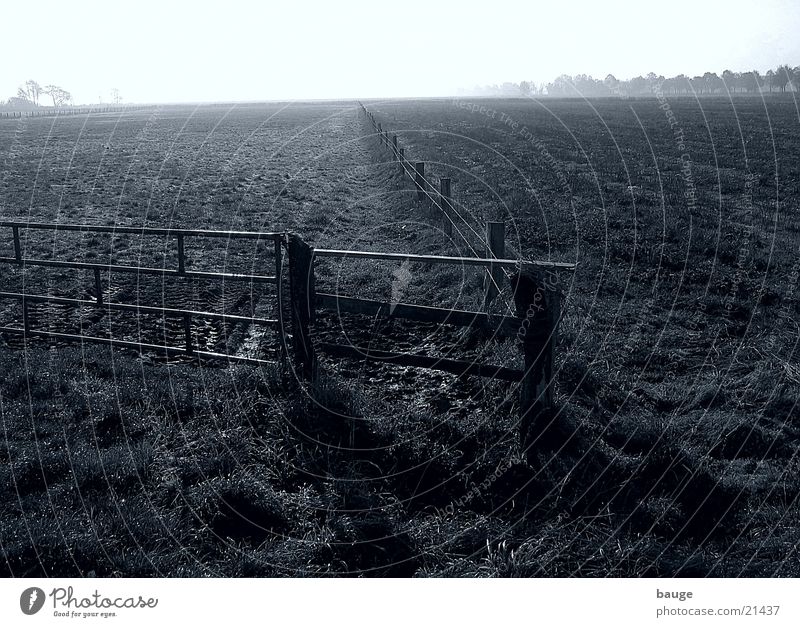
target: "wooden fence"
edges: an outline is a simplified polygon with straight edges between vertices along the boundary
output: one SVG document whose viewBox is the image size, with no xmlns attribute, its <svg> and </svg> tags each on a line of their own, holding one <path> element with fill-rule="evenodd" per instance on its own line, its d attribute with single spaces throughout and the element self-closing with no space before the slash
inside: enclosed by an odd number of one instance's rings
<svg viewBox="0 0 800 627">
<path fill-rule="evenodd" d="M 553 407 L 552 364 L 560 309 L 559 294 L 552 277 L 556 272 L 573 270 L 574 264 L 553 262 L 443 256 L 313 248 L 295 234 L 279 232 L 254 232 L 101 226 L 78 224 L 27 223 L 0 219 L 0 229 L 8 229 L 14 253 L 13 257 L 0 257 L 0 263 L 20 267 L 50 267 L 86 270 L 94 284 L 94 300 L 16 292 L 0 291 L 0 299 L 18 300 L 22 305 L 22 326 L 0 326 L 0 334 L 12 334 L 25 338 L 42 337 L 65 341 L 98 343 L 157 354 L 189 356 L 259 364 L 276 362 L 271 360 L 199 350 L 192 339 L 191 320 L 196 317 L 236 322 L 272 328 L 278 332 L 279 360 L 292 366 L 298 381 L 313 392 L 319 352 L 335 358 L 365 360 L 401 366 L 439 370 L 460 376 L 480 376 L 519 384 L 523 442 L 531 439 L 531 426 Z M 517 313 L 511 316 L 402 303 L 391 303 L 344 295 L 316 292 L 315 261 L 326 258 L 392 261 L 470 266 L 490 273 L 506 270 Z M 482 329 L 497 338 L 512 338 L 522 351 L 523 369 L 515 369 L 500 365 L 325 342 L 315 342 L 313 330 L 318 309 Z M 114 273 L 132 273 L 184 279 L 210 279 L 275 285 L 277 316 L 273 319 L 109 301 L 104 294 L 103 277 Z M 148 267 L 129 265 L 75 262 L 24 256 L 21 236 L 23 230 L 36 230 L 161 236 L 175 240 L 177 267 Z M 27 305 L 39 302 L 53 303 L 97 310 L 155 314 L 183 319 L 184 343 L 180 347 L 36 329 L 31 323 Z M 187 238 L 210 238 L 268 240 L 274 245 L 274 274 L 259 275 L 189 270 L 183 246 Z M 283 279 L 284 257 L 288 262 L 289 319 L 284 318 Z"/>
<path fill-rule="evenodd" d="M 17 118 L 50 117 L 57 117 L 75 115 L 80 115 L 104 113 L 118 113 L 139 111 L 153 109 L 153 106 L 138 107 L 134 106 L 117 106 L 113 107 L 79 107 L 57 108 L 44 108 L 25 110 L 4 111 L 0 110 L 0 119 Z"/>
<path fill-rule="evenodd" d="M 481 234 L 456 206 L 453 200 L 453 186 L 452 179 L 448 177 L 440 177 L 438 187 L 425 172 L 425 162 L 410 160 L 397 135 L 383 128 L 375 116 L 363 104 L 359 103 L 361 112 L 371 125 L 382 146 L 389 151 L 393 159 L 398 162 L 404 175 L 412 182 L 417 191 L 417 200 L 427 207 L 429 216 L 437 220 L 447 237 L 457 237 L 475 256 L 496 259 L 506 258 L 505 222 L 488 221 L 485 225 L 485 235 Z M 490 305 L 500 292 L 504 277 L 501 264 L 487 269 L 484 276 L 484 309 L 489 312 Z M 470 242 L 471 238 L 480 241 L 479 250 L 475 250 Z"/>
<path fill-rule="evenodd" d="M 365 360 L 387 364 L 444 371 L 459 376 L 480 376 L 519 384 L 520 404 L 520 430 L 523 447 L 527 449 L 550 424 L 553 410 L 553 359 L 560 316 L 560 295 L 554 273 L 574 270 L 575 264 L 544 261 L 522 261 L 488 258 L 442 256 L 312 248 L 296 236 L 289 236 L 290 286 L 292 309 L 294 359 L 297 373 L 312 382 L 316 376 L 318 351 L 332 357 Z M 510 316 L 402 303 L 378 301 L 350 296 L 317 292 L 314 265 L 319 258 L 375 260 L 470 266 L 485 270 L 490 274 L 506 269 L 516 315 Z M 402 353 L 349 344 L 314 342 L 313 326 L 319 309 L 345 313 L 380 316 L 413 321 L 483 329 L 496 339 L 511 338 L 521 350 L 523 369 L 514 369 L 501 365 L 416 354 Z"/>
</svg>

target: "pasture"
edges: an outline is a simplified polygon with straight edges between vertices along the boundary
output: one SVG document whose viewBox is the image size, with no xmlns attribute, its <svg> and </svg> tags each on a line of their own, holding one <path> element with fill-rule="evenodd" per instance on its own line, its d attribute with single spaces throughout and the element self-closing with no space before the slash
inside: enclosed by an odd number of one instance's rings
<svg viewBox="0 0 800 627">
<path fill-rule="evenodd" d="M 517 439 L 518 402 L 512 383 L 322 355 L 314 400 L 278 367 L 142 355 L 123 349 L 0 335 L 0 570 L 8 575 L 189 576 L 363 575 L 368 576 L 799 576 L 799 372 L 797 356 L 800 130 L 795 102 L 778 96 L 769 98 L 540 100 L 484 99 L 378 101 L 363 103 L 404 145 L 406 158 L 425 162 L 425 176 L 450 178 L 459 229 L 448 231 L 423 203 L 353 102 L 217 105 L 65 117 L 0 120 L 0 217 L 5 220 L 118 226 L 293 232 L 317 248 L 466 256 L 482 255 L 486 221 L 505 222 L 508 257 L 576 263 L 576 271 L 561 275 L 562 304 L 554 367 L 558 435 L 526 456 Z M 316 266 L 318 288 L 330 293 L 464 310 L 482 308 L 481 273 L 457 267 L 325 259 Z M 417 324 L 327 311 L 314 324 L 317 339 L 521 367 L 515 343 L 437 324 Z M 108 299 L 270 318 L 274 302 L 253 284 L 134 275 L 103 279 Z M 24 235 L 24 254 L 89 263 L 174 267 L 177 252 L 168 238 L 58 231 Z M 29 314 L 41 328 L 150 342 L 180 342 L 184 328 L 157 315 L 85 314 L 68 306 L 40 304 Z M 193 271 L 261 273 L 275 261 L 264 243 L 188 241 L 185 256 Z M 94 281 L 82 270 L 0 266 L 0 290 L 90 298 Z M 273 335 L 244 323 L 212 320 L 190 330 L 203 349 L 273 359 L 280 349 Z M 22 324 L 18 304 L 0 299 L 1 326 Z M 0 257 L 14 257 L 12 234 L 0 230 Z M 491 311 L 502 315 L 510 294 L 502 290 Z"/>
</svg>

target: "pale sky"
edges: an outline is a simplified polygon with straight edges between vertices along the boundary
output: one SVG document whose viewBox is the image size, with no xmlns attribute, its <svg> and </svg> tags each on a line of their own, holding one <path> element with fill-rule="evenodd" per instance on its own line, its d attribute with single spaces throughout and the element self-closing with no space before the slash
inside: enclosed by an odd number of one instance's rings
<svg viewBox="0 0 800 627">
<path fill-rule="evenodd" d="M 4 3 L 0 15 L 0 100 L 12 96 L 27 78 L 69 89 L 78 103 L 109 101 L 116 86 L 125 102 L 174 102 L 452 95 L 461 87 L 527 80 L 548 82 L 560 74 L 586 73 L 601 78 L 610 72 L 622 79 L 651 71 L 668 76 L 680 73 L 692 75 L 710 71 L 757 69 L 763 71 L 782 63 L 800 66 L 800 0 L 719 1 L 669 0 L 649 3 L 623 0 L 597 1 L 587 0 L 436 2 L 432 0 L 312 1 L 308 0 L 192 2 L 151 1 L 22 0 Z"/>
</svg>

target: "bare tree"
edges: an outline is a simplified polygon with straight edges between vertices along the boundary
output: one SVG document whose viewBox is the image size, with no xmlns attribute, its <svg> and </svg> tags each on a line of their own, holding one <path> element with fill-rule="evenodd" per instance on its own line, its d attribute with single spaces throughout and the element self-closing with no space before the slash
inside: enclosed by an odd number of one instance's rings
<svg viewBox="0 0 800 627">
<path fill-rule="evenodd" d="M 42 89 L 38 82 L 32 79 L 25 82 L 25 89 L 28 95 L 29 99 L 34 105 L 38 106 L 40 94 L 42 93 Z"/>
<path fill-rule="evenodd" d="M 45 93 L 49 94 L 52 99 L 54 107 L 59 107 L 67 104 L 71 101 L 72 97 L 70 93 L 59 86 L 53 85 L 47 85 L 44 90 Z"/>
<path fill-rule="evenodd" d="M 115 87 L 116 88 L 112 88 L 111 93 L 112 100 L 115 104 L 119 105 L 120 104 L 122 100 L 120 94 L 119 89 Z"/>
</svg>

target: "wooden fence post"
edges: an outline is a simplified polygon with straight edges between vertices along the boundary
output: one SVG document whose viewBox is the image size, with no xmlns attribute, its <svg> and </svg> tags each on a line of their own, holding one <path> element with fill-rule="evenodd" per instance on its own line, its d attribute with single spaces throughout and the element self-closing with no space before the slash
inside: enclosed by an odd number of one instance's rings
<svg viewBox="0 0 800 627">
<path fill-rule="evenodd" d="M 313 264 L 313 249 L 309 246 L 296 234 L 290 234 L 288 246 L 292 333 L 292 343 L 296 366 L 296 371 L 303 380 L 313 383 L 316 373 L 316 360 L 309 328 L 314 319 L 314 309 L 316 297 Z"/>
<path fill-rule="evenodd" d="M 96 298 L 96 302 L 98 306 L 103 306 L 103 297 L 101 277 L 100 268 L 94 268 L 95 294 Z"/>
<path fill-rule="evenodd" d="M 278 332 L 278 351 L 282 372 L 286 366 L 287 350 L 288 343 L 286 339 L 286 330 L 284 322 L 284 297 L 283 293 L 284 289 L 283 276 L 283 251 L 282 246 L 284 241 L 283 238 L 275 238 L 274 243 L 275 266 L 276 286 L 276 306 L 278 314 L 279 325 Z"/>
<path fill-rule="evenodd" d="M 424 188 L 424 162 L 416 162 L 414 167 L 415 171 L 415 184 L 417 188 L 418 192 L 417 196 L 418 200 L 422 201 L 425 197 Z"/>
<path fill-rule="evenodd" d="M 487 248 L 487 258 L 492 259 L 501 259 L 505 258 L 505 226 L 504 222 L 488 222 L 486 234 Z M 499 268 L 492 267 L 486 271 L 484 279 L 484 308 L 488 313 L 491 302 L 495 299 L 498 294 L 498 289 L 503 279 L 503 271 Z"/>
<path fill-rule="evenodd" d="M 184 238 L 183 234 L 177 234 L 177 244 L 178 266 L 178 274 L 185 274 L 184 245 Z"/>
<path fill-rule="evenodd" d="M 535 448 L 553 446 L 557 431 L 554 421 L 555 417 L 553 397 L 553 365 L 558 323 L 560 315 L 560 299 L 558 289 L 550 278 L 553 274 L 521 269 L 510 278 L 517 315 L 522 320 L 517 336 L 524 356 L 524 372 L 520 390 L 520 438 L 522 449 L 530 462 L 534 457 Z"/>
<path fill-rule="evenodd" d="M 398 153 L 398 140 L 397 135 L 393 135 L 392 142 L 392 149 L 396 159 L 399 160 Z"/>
<path fill-rule="evenodd" d="M 193 355 L 193 347 L 191 325 L 191 316 L 185 312 L 183 315 L 183 324 L 185 344 L 185 350 L 188 355 Z"/>
<path fill-rule="evenodd" d="M 440 194 L 442 210 L 444 215 L 439 217 L 443 225 L 443 230 L 448 236 L 452 235 L 453 228 L 452 216 L 453 214 L 451 200 L 451 178 L 440 178 Z"/>
<path fill-rule="evenodd" d="M 20 242 L 19 229 L 17 226 L 13 226 L 12 229 L 14 248 L 15 259 L 17 263 L 22 263 L 21 245 Z"/>
</svg>

